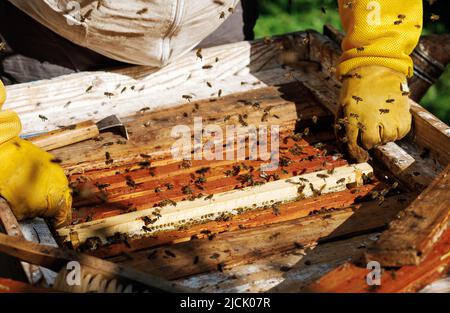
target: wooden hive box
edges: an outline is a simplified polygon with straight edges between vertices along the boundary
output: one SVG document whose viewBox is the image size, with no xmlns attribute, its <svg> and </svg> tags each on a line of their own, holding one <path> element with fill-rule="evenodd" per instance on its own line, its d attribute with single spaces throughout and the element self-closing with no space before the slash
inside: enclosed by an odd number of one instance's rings
<svg viewBox="0 0 450 313">
<path fill-rule="evenodd" d="M 334 114 L 337 109 L 340 84 L 334 77 L 333 71 L 340 53 L 339 46 L 330 38 L 311 30 L 253 42 L 243 42 L 202 50 L 201 59 L 195 51 L 160 70 L 139 66 L 104 71 L 79 73 L 50 80 L 9 86 L 7 108 L 16 110 L 22 119 L 25 135 L 55 129 L 60 126 L 116 114 L 124 120 L 132 138 L 127 143 L 120 136 L 109 133 L 95 139 L 52 151 L 62 164 L 75 191 L 72 225 L 52 231 L 59 244 L 174 281 L 178 284 L 204 291 L 379 291 L 360 282 L 368 272 L 363 257 L 381 262 L 383 266 L 395 267 L 380 291 L 417 291 L 448 272 L 448 223 L 449 205 L 448 164 L 450 160 L 450 128 L 411 99 L 414 127 L 410 136 L 401 141 L 376 148 L 369 163 L 353 164 L 340 152 L 334 133 Z M 201 117 L 204 124 L 218 124 L 222 129 L 235 124 L 246 130 L 251 125 L 280 126 L 280 165 L 276 171 L 260 171 L 262 160 L 200 160 L 184 161 L 172 159 L 171 148 L 175 140 L 171 133 L 175 125 L 186 125 L 192 129 L 195 117 Z M 21 229 L 29 241 L 38 222 L 45 233 L 46 224 L 41 221 L 21 223 Z M 357 284 L 343 280 L 342 271 L 358 280 Z M 223 155 L 236 152 L 234 147 L 224 147 Z M 248 148 L 252 142 L 248 139 L 242 143 Z M 46 123 L 40 120 L 39 115 L 48 117 Z M 52 275 L 43 274 L 49 283 Z M 35 267 L 27 271 L 43 272 Z M 329 283 L 337 278 L 341 284 Z M 55 245 L 53 236 L 47 240 Z"/>
</svg>

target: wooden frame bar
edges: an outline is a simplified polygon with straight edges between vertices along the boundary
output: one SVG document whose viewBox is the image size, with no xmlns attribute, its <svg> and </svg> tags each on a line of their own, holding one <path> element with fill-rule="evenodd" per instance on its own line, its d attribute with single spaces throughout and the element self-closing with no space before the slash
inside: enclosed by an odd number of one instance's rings
<svg viewBox="0 0 450 313">
<path fill-rule="evenodd" d="M 433 246 L 448 228 L 450 212 L 450 164 L 433 183 L 396 219 L 389 225 L 389 230 L 384 232 L 375 245 L 368 250 L 365 255 L 367 261 L 377 261 L 386 267 L 395 267 L 409 265 L 419 265 L 422 260 L 427 257 Z"/>
</svg>

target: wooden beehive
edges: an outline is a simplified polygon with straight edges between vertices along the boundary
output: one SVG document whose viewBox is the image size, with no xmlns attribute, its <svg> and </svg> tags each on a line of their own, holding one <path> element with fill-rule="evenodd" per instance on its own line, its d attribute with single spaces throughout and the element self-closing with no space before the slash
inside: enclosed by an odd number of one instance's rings
<svg viewBox="0 0 450 313">
<path fill-rule="evenodd" d="M 61 244 L 147 272 L 205 291 L 303 291 L 372 291 L 377 290 L 359 282 L 368 271 L 361 262 L 363 254 L 389 266 L 398 261 L 397 280 L 388 280 L 381 291 L 416 291 L 446 273 L 449 265 L 448 216 L 450 202 L 445 168 L 450 161 L 450 128 L 411 100 L 414 123 L 414 132 L 402 141 L 377 148 L 369 164 L 353 165 L 340 151 L 334 133 L 334 114 L 337 109 L 340 84 L 332 74 L 340 52 L 338 46 L 329 38 L 315 32 L 301 32 L 250 43 L 245 42 L 204 49 L 200 60 L 195 51 L 163 69 L 133 67 L 101 72 L 81 73 L 55 79 L 9 87 L 7 107 L 17 109 L 23 121 L 25 133 L 32 133 L 87 119 L 97 119 L 113 113 L 123 117 L 132 138 L 128 143 L 115 134 L 105 134 L 96 139 L 53 151 L 61 161 L 76 192 L 72 225 L 55 231 Z M 174 142 L 171 131 L 175 125 L 192 125 L 195 116 L 201 116 L 204 122 L 222 126 L 237 124 L 244 128 L 250 125 L 280 125 L 280 167 L 274 172 L 259 171 L 262 160 L 177 161 L 173 159 L 170 150 Z M 413 246 L 403 245 L 397 252 L 376 239 L 388 224 L 399 217 L 401 226 L 391 225 L 394 230 L 410 222 L 418 236 L 401 233 L 394 240 L 414 242 Z M 328 283 L 340 275 L 342 268 L 358 282 Z M 433 182 L 440 192 L 428 189 L 423 196 L 417 195 Z M 42 125 L 38 115 L 45 115 L 49 121 Z M 328 272 L 326 276 L 312 286 L 307 286 Z M 398 256 L 402 252 L 405 257 L 399 260 L 387 256 Z M 413 212 L 430 212 L 416 217 Z M 360 265 L 345 263 L 350 259 Z"/>
</svg>

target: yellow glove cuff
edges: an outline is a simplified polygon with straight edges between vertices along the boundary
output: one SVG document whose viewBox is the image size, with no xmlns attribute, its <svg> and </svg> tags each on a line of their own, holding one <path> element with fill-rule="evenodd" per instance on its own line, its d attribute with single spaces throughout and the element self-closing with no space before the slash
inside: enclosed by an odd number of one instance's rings
<svg viewBox="0 0 450 313">
<path fill-rule="evenodd" d="M 2 111 L 0 114 L 0 144 L 10 140 L 18 136 L 22 130 L 22 126 L 20 120 L 18 116 L 15 112 L 11 111 Z"/>
<path fill-rule="evenodd" d="M 2 106 L 6 99 L 6 93 L 5 88 L 1 80 L 0 81 L 0 110 Z"/>
<path fill-rule="evenodd" d="M 22 130 L 22 126 L 20 120 L 18 116 L 15 112 L 11 111 L 0 111 L 0 144 L 10 140 L 18 136 Z M 5 88 L 3 84 L 0 79 L 0 109 L 1 109 L 6 99 L 6 92 Z"/>
<path fill-rule="evenodd" d="M 342 44 L 343 53 L 338 68 L 338 76 L 345 75 L 359 67 L 374 65 L 387 67 L 402 73 L 409 77 L 413 75 L 413 64 L 410 55 L 419 41 L 422 28 L 423 9 L 421 0 L 411 0 L 407 1 L 401 0 L 339 0 L 339 9 L 346 36 Z"/>
</svg>

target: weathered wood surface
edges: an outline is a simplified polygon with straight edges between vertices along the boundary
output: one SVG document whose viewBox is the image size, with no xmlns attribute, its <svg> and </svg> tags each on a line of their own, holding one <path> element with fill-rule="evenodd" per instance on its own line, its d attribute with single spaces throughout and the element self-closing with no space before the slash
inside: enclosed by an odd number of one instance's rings
<svg viewBox="0 0 450 313">
<path fill-rule="evenodd" d="M 54 290 L 46 288 L 42 288 L 36 287 L 32 285 L 8 279 L 0 278 L 0 293 L 50 293 L 55 292 Z"/>
<path fill-rule="evenodd" d="M 450 268 L 450 230 L 447 230 L 438 243 L 432 249 L 432 250 L 419 266 L 404 266 L 396 270 L 384 270 L 381 279 L 381 286 L 368 286 L 366 282 L 366 276 L 370 271 L 363 267 L 359 267 L 350 262 L 346 263 L 325 275 L 317 281 L 306 287 L 301 291 L 310 292 L 347 292 L 351 293 L 360 292 L 384 292 L 388 293 L 397 292 L 415 292 L 419 291 L 426 286 L 441 277 L 446 276 Z"/>
<path fill-rule="evenodd" d="M 8 204 L 4 199 L 0 197 L 0 221 L 4 227 L 6 231 L 9 236 L 14 236 L 21 239 L 26 240 L 23 234 L 19 223 L 10 208 Z M 33 284 L 38 282 L 42 277 L 41 271 L 39 267 L 25 262 L 20 262 L 21 266 L 29 282 Z"/>
<path fill-rule="evenodd" d="M 124 117 L 131 115 L 147 106 L 152 110 L 176 106 L 188 102 L 182 95 L 190 95 L 194 101 L 217 97 L 220 89 L 222 95 L 226 95 L 295 81 L 284 75 L 287 71 L 281 69 L 278 58 L 287 37 L 281 37 L 270 41 L 242 42 L 202 50 L 203 59 L 197 57 L 195 50 L 162 69 L 139 66 L 134 66 L 109 71 L 87 72 L 64 76 L 53 79 L 11 86 L 7 87 L 8 98 L 5 108 L 17 111 L 22 121 L 25 134 L 47 131 L 57 129 L 59 125 L 67 125 L 88 120 L 98 120 L 112 114 Z M 306 55 L 308 46 L 298 46 L 298 53 Z M 307 33 L 299 33 L 290 37 L 292 40 L 305 37 Z M 46 116 L 48 120 L 43 122 L 38 115 Z M 213 86 L 208 88 L 207 81 Z"/>
<path fill-rule="evenodd" d="M 433 183 L 421 194 L 416 199 L 407 209 L 400 214 L 399 218 L 391 222 L 388 230 L 383 233 L 377 243 L 366 252 L 366 260 L 372 260 L 380 262 L 384 266 L 395 267 L 407 265 L 419 265 L 422 260 L 426 258 L 433 245 L 438 242 L 440 237 L 448 228 L 450 212 L 450 164 Z"/>
<path fill-rule="evenodd" d="M 156 291 L 175 292 L 178 290 L 174 284 L 149 274 L 145 274 L 129 267 L 119 265 L 91 256 L 80 254 L 73 251 L 42 245 L 24 240 L 20 238 L 9 236 L 4 234 L 0 234 L 0 251 L 24 261 L 56 270 L 60 270 L 69 262 L 77 261 L 87 272 L 98 273 L 102 274 L 105 278 L 122 280 L 129 283 L 141 284 L 147 288 Z"/>
<path fill-rule="evenodd" d="M 301 117 L 304 125 L 311 124 L 311 119 L 314 115 L 320 121 L 331 121 L 331 117 L 327 111 L 316 104 L 310 92 L 296 83 L 294 83 L 277 87 L 267 87 L 252 91 L 225 96 L 214 102 L 207 100 L 184 104 L 183 106 L 150 113 L 144 110 L 131 117 L 123 119 L 130 133 L 131 140 L 127 142 L 120 137 L 107 133 L 101 135 L 98 140 L 85 142 L 51 152 L 63 161 L 62 165 L 69 172 L 81 172 L 89 170 L 106 168 L 141 161 L 141 154 L 151 155 L 156 164 L 158 159 L 165 159 L 161 162 L 169 162 L 166 157 L 170 155 L 170 149 L 175 140 L 171 135 L 172 128 L 176 125 L 186 125 L 192 129 L 195 116 L 202 117 L 204 124 L 215 124 L 223 127 L 238 124 L 239 116 L 247 115 L 247 123 L 251 125 L 268 125 L 273 124 L 280 125 L 281 130 L 293 130 L 298 123 L 297 119 Z M 109 165 L 105 164 L 105 152 L 109 152 L 113 157 L 114 163 Z M 263 122 L 263 116 L 267 117 L 267 122 Z"/>
<path fill-rule="evenodd" d="M 405 205 L 404 196 L 388 198 L 380 206 L 376 201 L 363 203 L 359 208 L 347 208 L 274 224 L 218 234 L 212 238 L 193 240 L 159 248 L 149 249 L 126 254 L 110 259 L 117 262 L 170 279 L 182 278 L 196 274 L 220 270 L 241 264 L 248 264 L 260 259 L 316 244 L 320 240 L 329 240 L 376 230 L 383 228 Z"/>
<path fill-rule="evenodd" d="M 244 293 L 267 292 L 277 292 L 279 287 L 283 289 L 290 284 L 290 292 L 295 292 L 306 286 L 330 271 L 344 263 L 354 256 L 359 254 L 377 238 L 378 233 L 364 235 L 356 236 L 351 238 L 322 244 L 275 255 L 254 262 L 225 268 L 223 272 L 219 271 L 196 275 L 175 281 L 180 285 L 198 289 L 202 292 L 213 292 L 224 293 L 231 292 Z"/>
<path fill-rule="evenodd" d="M 279 125 L 282 131 L 293 131 L 296 126 L 312 126 L 311 118 L 316 117 L 320 123 L 331 122 L 332 118 L 326 110 L 318 105 L 309 91 L 297 83 L 293 83 L 277 87 L 267 87 L 256 90 L 224 96 L 213 102 L 209 100 L 197 101 L 161 111 L 152 112 L 142 111 L 124 120 L 130 134 L 130 139 L 127 143 L 121 137 L 103 133 L 98 141 L 89 141 L 54 151 L 52 153 L 63 161 L 62 166 L 69 172 L 82 172 L 90 170 L 108 168 L 142 161 L 140 155 L 145 154 L 151 156 L 155 166 L 175 162 L 171 157 L 171 148 L 176 140 L 170 133 L 175 125 L 185 125 L 193 130 L 194 117 L 201 117 L 204 125 L 213 124 L 225 129 L 227 125 L 238 125 L 240 131 L 246 131 L 239 121 L 240 117 L 246 116 L 245 122 L 250 125 L 260 126 Z M 110 152 L 114 162 L 110 165 L 105 164 L 105 152 Z M 317 132 L 316 131 L 311 134 L 311 140 Z"/>
</svg>

